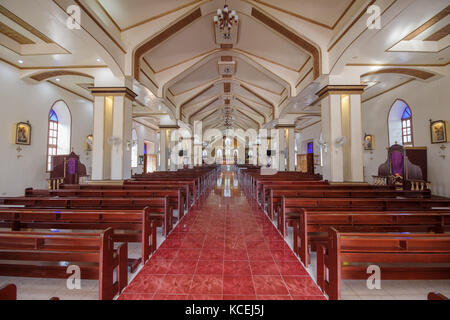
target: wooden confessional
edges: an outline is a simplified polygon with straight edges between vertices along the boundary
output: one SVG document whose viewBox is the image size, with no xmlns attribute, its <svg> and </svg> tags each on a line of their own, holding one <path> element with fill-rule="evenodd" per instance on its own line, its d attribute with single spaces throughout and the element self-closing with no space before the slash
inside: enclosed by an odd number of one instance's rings
<svg viewBox="0 0 450 320">
<path fill-rule="evenodd" d="M 430 184 L 427 180 L 427 148 L 418 148 L 406 147 L 396 144 L 388 148 L 388 158 L 385 163 L 379 166 L 378 171 L 378 176 L 373 176 L 374 184 L 379 185 L 395 185 L 398 189 L 409 190 L 422 190 L 430 188 Z"/>
<path fill-rule="evenodd" d="M 54 190 L 59 189 L 59 187 L 62 183 L 67 184 L 81 184 L 86 182 L 88 177 L 87 174 L 86 166 L 80 162 L 79 156 L 73 152 L 68 155 L 58 155 L 52 156 L 52 169 L 50 172 L 50 179 L 48 179 L 48 186 L 50 190 Z"/>
</svg>

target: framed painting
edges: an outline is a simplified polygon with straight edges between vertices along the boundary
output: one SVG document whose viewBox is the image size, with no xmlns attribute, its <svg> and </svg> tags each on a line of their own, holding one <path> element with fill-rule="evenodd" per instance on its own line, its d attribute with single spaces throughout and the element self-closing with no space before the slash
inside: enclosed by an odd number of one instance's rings
<svg viewBox="0 0 450 320">
<path fill-rule="evenodd" d="M 431 143 L 434 144 L 440 143 L 444 143 L 448 142 L 448 139 L 447 134 L 448 134 L 446 121 L 440 120 L 432 122 L 431 122 L 430 126 L 431 136 Z"/>
<path fill-rule="evenodd" d="M 375 148 L 375 139 L 374 135 L 369 134 L 365 134 L 364 141 L 364 149 L 367 150 L 374 150 Z"/>
<path fill-rule="evenodd" d="M 21 122 L 16 124 L 16 134 L 15 143 L 18 145 L 30 145 L 31 143 L 31 126 L 29 122 L 25 123 Z"/>
</svg>

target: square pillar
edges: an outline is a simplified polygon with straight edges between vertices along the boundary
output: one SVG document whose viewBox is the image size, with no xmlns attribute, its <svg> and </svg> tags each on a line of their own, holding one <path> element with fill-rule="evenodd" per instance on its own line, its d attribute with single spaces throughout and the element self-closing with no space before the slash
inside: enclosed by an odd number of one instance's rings
<svg viewBox="0 0 450 320">
<path fill-rule="evenodd" d="M 365 85 L 328 85 L 319 91 L 317 94 L 321 100 L 322 124 L 322 133 L 323 139 L 327 146 L 323 159 L 323 173 L 324 179 L 334 182 L 363 182 L 363 160 L 361 110 L 361 95 L 364 89 Z M 342 137 L 346 137 L 345 141 L 338 142 Z"/>
<path fill-rule="evenodd" d="M 176 141 L 172 141 L 172 137 L 174 135 L 172 131 L 180 129 L 178 125 L 160 125 L 160 156 L 161 158 L 160 171 L 173 171 L 177 170 L 177 164 L 171 158 L 172 152 L 174 148 Z"/>
<path fill-rule="evenodd" d="M 137 95 L 127 87 L 93 87 L 89 89 L 94 97 L 93 130 L 93 135 L 92 180 L 122 180 L 131 178 L 131 146 L 132 124 L 132 104 Z"/>
</svg>

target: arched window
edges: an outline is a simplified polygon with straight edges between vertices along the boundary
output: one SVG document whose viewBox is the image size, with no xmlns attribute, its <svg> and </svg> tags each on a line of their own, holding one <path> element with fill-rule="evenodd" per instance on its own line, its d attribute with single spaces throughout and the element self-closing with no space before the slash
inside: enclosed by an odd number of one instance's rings
<svg viewBox="0 0 450 320">
<path fill-rule="evenodd" d="M 53 155 L 57 155 L 58 137 L 58 117 L 54 110 L 52 108 L 49 115 L 48 136 L 48 144 L 47 151 L 48 155 L 47 160 L 47 171 L 51 171 L 52 167 L 52 157 Z"/>
<path fill-rule="evenodd" d="M 135 129 L 132 130 L 131 155 L 131 167 L 133 168 L 137 168 L 138 166 L 138 144 L 137 133 Z M 146 145 L 144 143 L 144 149 L 146 148 Z M 146 154 L 146 150 L 145 150 L 144 150 L 144 154 Z"/>
<path fill-rule="evenodd" d="M 71 114 L 65 102 L 60 100 L 54 103 L 49 113 L 48 120 L 47 150 L 46 171 L 52 171 L 52 156 L 57 155 L 65 155 L 70 153 L 71 149 Z"/>
<path fill-rule="evenodd" d="M 412 110 L 405 101 L 399 99 L 395 101 L 390 110 L 388 119 L 389 141 L 389 145 L 399 144 L 405 146 L 413 146 L 414 138 L 413 140 Z"/>
<path fill-rule="evenodd" d="M 412 145 L 412 116 L 410 108 L 407 106 L 404 111 L 402 117 L 402 137 L 403 145 Z"/>
</svg>

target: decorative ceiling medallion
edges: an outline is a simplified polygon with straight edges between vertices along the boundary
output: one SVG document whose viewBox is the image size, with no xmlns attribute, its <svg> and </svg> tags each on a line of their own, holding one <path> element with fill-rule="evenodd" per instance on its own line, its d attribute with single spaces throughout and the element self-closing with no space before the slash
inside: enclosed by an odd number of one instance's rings
<svg viewBox="0 0 450 320">
<path fill-rule="evenodd" d="M 236 62 L 234 61 L 219 61 L 218 64 L 219 73 L 221 76 L 228 75 L 226 76 L 232 75 L 235 73 L 236 67 Z"/>
</svg>

